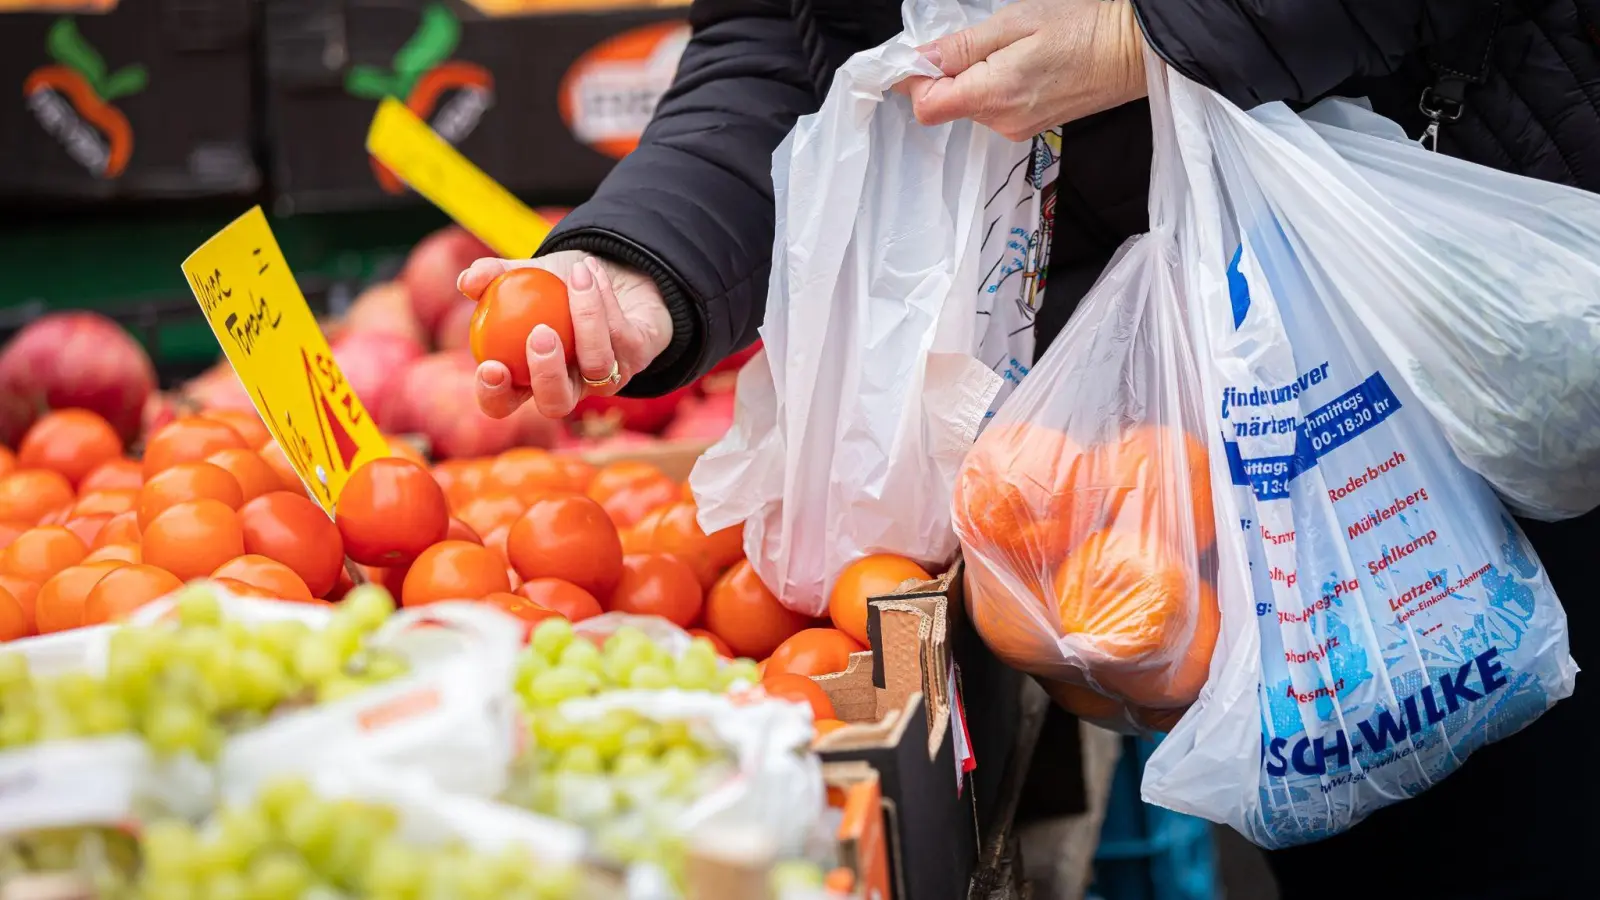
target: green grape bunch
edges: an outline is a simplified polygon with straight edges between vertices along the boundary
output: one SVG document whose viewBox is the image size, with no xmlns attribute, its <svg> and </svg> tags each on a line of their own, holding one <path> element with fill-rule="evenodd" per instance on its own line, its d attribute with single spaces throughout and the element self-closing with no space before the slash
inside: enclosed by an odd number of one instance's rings
<svg viewBox="0 0 1600 900">
<path fill-rule="evenodd" d="M 213 588 L 194 584 L 178 596 L 171 619 L 118 628 L 108 636 L 104 674 L 77 671 L 47 676 L 33 674 L 21 655 L 0 653 L 0 752 L 52 741 L 135 733 L 159 756 L 189 752 L 204 760 L 214 760 L 227 736 L 264 724 L 272 715 L 339 699 L 408 673 L 406 658 L 370 644 L 368 640 L 394 610 L 392 598 L 379 587 L 353 589 L 320 630 L 292 618 L 249 624 L 227 617 Z"/>
<path fill-rule="evenodd" d="M 564 900 L 585 895 L 582 873 L 575 867 L 542 862 L 518 846 L 483 853 L 460 841 L 425 846 L 406 840 L 399 811 L 382 803 L 320 796 L 304 779 L 282 778 L 266 783 L 250 803 L 225 807 L 200 828 L 178 820 L 159 820 L 146 826 L 139 843 L 144 862 L 136 884 L 137 900 L 424 900 Z"/>
<path fill-rule="evenodd" d="M 515 689 L 528 712 L 536 714 L 565 702 L 614 690 L 676 690 L 725 692 L 738 682 L 758 683 L 760 679 L 755 661 L 739 658 L 723 665 L 713 645 L 705 638 L 696 638 L 676 657 L 634 627 L 621 627 L 600 646 L 576 634 L 568 620 L 553 618 L 541 622 L 531 634 L 528 647 L 517 662 Z"/>
<path fill-rule="evenodd" d="M 40 878 L 54 876 L 54 884 L 65 878 L 83 895 L 95 897 L 99 900 L 131 900 L 134 881 L 138 867 L 138 852 L 134 836 L 125 830 L 108 827 L 63 827 L 37 830 L 0 837 L 0 895 L 11 896 L 6 892 L 16 890 L 19 897 L 24 895 L 19 886 Z"/>
</svg>

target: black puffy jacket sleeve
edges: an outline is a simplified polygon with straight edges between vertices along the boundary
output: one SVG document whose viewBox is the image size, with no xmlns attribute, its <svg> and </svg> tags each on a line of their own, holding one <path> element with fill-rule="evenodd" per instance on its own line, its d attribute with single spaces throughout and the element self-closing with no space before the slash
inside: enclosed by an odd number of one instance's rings
<svg viewBox="0 0 1600 900">
<path fill-rule="evenodd" d="M 1209 87 L 1245 108 L 1273 101 L 1312 103 L 1352 78 L 1378 77 L 1395 72 L 1405 58 L 1420 50 L 1452 39 L 1493 11 L 1491 0 L 1318 0 L 1132 0 L 1147 39 L 1164 60 L 1191 79 Z"/>
<path fill-rule="evenodd" d="M 800 116 L 815 111 L 820 104 L 788 0 L 696 0 L 689 13 L 693 34 L 670 90 L 664 95 L 637 148 L 614 168 L 593 197 L 562 220 L 538 252 L 579 249 L 635 267 L 656 280 L 673 320 L 673 338 L 665 353 L 630 382 L 625 394 L 655 396 L 687 384 L 734 351 L 754 341 L 763 314 L 774 235 L 775 212 L 771 174 L 771 155 Z"/>
</svg>

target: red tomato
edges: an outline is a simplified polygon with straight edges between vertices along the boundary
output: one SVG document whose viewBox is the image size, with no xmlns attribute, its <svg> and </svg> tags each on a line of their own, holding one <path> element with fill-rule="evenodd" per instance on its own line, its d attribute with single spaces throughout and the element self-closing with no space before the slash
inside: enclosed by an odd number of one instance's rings
<svg viewBox="0 0 1600 900">
<path fill-rule="evenodd" d="M 622 568 L 622 576 L 612 594 L 607 609 L 611 611 L 640 615 L 658 615 L 682 627 L 690 626 L 699 615 L 704 595 L 693 569 L 675 557 L 663 554 L 642 554 L 624 557 Z"/>
<path fill-rule="evenodd" d="M 538 606 L 550 610 L 574 623 L 602 614 L 603 609 L 591 593 L 570 582 L 555 578 L 535 578 L 527 581 L 518 592 Z"/>
<path fill-rule="evenodd" d="M 369 461 L 357 469 L 346 483 L 339 500 L 335 521 L 343 539 L 345 553 L 358 562 L 369 565 L 391 567 L 409 562 L 429 547 L 445 538 L 449 527 L 448 505 L 442 490 L 427 470 L 407 460 L 388 457 Z"/>
<path fill-rule="evenodd" d="M 247 553 L 262 556 L 287 566 L 304 582 L 313 597 L 325 596 L 335 587 L 344 571 L 344 545 L 339 529 L 319 506 L 304 495 L 285 491 L 274 491 L 255 498 L 240 508 L 239 513 Z"/>
<path fill-rule="evenodd" d="M 530 373 L 527 362 L 527 340 L 534 328 L 541 324 L 549 326 L 556 333 L 569 366 L 576 363 L 575 342 L 567 288 L 561 278 L 543 269 L 524 267 L 507 271 L 491 282 L 480 298 L 470 324 L 469 339 L 473 355 L 480 363 L 492 359 L 503 363 L 510 370 L 513 383 L 522 387 L 530 384 Z"/>
<path fill-rule="evenodd" d="M 493 550 L 469 542 L 445 540 L 424 550 L 412 563 L 404 578 L 401 596 L 403 605 L 408 607 L 449 600 L 477 600 L 490 594 L 509 592 L 510 587 L 503 562 Z"/>
<path fill-rule="evenodd" d="M 559 578 L 575 584 L 597 597 L 609 597 L 622 574 L 622 556 L 621 543 L 615 527 L 598 504 L 587 498 L 575 495 L 562 495 L 536 500 L 511 527 L 506 546 L 510 563 L 524 579 Z"/>
<path fill-rule="evenodd" d="M 783 642 L 768 658 L 765 671 L 769 676 L 785 672 L 809 676 L 841 672 L 848 668 L 850 655 L 865 649 L 843 632 L 833 628 L 810 628 L 799 632 Z"/>
</svg>

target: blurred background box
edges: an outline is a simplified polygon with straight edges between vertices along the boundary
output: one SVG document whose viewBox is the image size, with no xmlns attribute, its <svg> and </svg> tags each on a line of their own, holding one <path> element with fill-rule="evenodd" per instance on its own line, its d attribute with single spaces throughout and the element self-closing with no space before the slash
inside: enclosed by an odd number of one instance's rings
<svg viewBox="0 0 1600 900">
<path fill-rule="evenodd" d="M 670 81 L 690 33 L 682 7 L 449 0 L 273 0 L 263 5 L 267 154 L 273 162 L 274 210 L 280 214 L 334 211 L 424 203 L 366 156 L 364 138 L 380 98 L 397 97 L 499 183 L 535 204 L 573 204 L 588 197 L 620 157 L 630 151 Z"/>
<path fill-rule="evenodd" d="M 0 186 L 0 203 L 7 207 L 62 209 L 70 204 L 246 196 L 260 189 L 261 175 L 254 158 L 252 0 L 131 0 L 67 3 L 60 0 L 11 1 L 0 5 Z"/>
</svg>

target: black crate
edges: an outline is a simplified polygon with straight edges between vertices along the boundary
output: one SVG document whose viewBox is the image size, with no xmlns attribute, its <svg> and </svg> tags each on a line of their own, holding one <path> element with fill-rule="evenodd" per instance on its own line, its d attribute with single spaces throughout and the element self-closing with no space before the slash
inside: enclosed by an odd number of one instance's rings
<svg viewBox="0 0 1600 900">
<path fill-rule="evenodd" d="M 253 6 L 250 0 L 123 0 L 98 4 L 108 11 L 76 14 L 0 12 L 0 102 L 0 203 L 22 206 L 77 201 L 162 200 L 250 195 L 260 187 L 261 175 L 254 158 Z"/>
<path fill-rule="evenodd" d="M 268 126 L 277 209 L 281 213 L 335 211 L 421 201 L 376 167 L 365 152 L 365 136 L 380 99 L 388 94 L 402 100 L 490 176 L 514 192 L 537 203 L 565 204 L 585 199 L 634 140 L 669 82 L 689 32 L 682 7 L 493 17 L 457 0 L 270 0 L 264 16 Z"/>
</svg>

